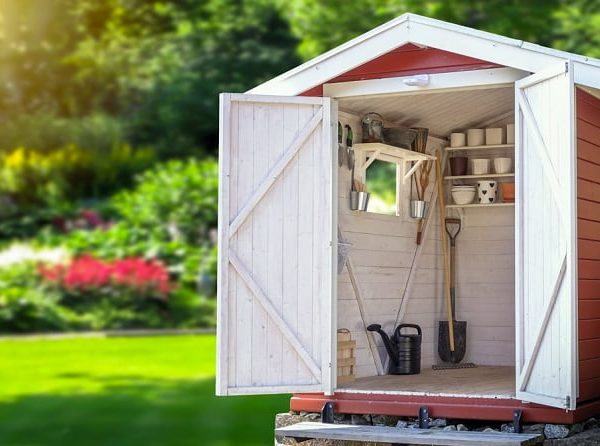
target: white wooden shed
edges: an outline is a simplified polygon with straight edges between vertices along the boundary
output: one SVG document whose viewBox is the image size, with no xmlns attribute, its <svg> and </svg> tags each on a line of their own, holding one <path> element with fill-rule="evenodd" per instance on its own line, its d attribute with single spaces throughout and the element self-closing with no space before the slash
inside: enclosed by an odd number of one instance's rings
<svg viewBox="0 0 600 446">
<path fill-rule="evenodd" d="M 573 422 L 600 411 L 600 61 L 416 15 L 405 14 L 243 94 L 222 93 L 220 115 L 220 158 L 217 394 L 294 393 L 290 406 L 295 410 L 319 410 L 325 401 L 334 401 L 339 412 L 414 415 L 425 402 L 436 416 L 510 420 L 513 409 L 522 408 L 526 421 Z M 411 182 L 402 182 L 403 154 L 398 155 L 397 211 L 393 216 L 349 210 L 350 170 L 338 164 L 337 122 L 352 127 L 355 145 L 361 141 L 361 117 L 370 111 L 382 114 L 387 124 L 429 128 L 427 151 L 446 157 L 458 149 L 448 147 L 448 134 L 460 129 L 515 126 L 515 141 L 492 146 L 460 148 L 470 157 L 511 157 L 515 170 L 497 180 L 516 182 L 515 203 L 456 205 L 447 200 L 446 213 L 460 216 L 464 224 L 457 247 L 457 317 L 469 322 L 466 360 L 479 365 L 473 369 L 432 371 L 437 361 L 437 324 L 445 316 L 441 245 L 433 177 L 425 194 L 431 205 L 421 245 L 414 243 L 418 223 L 407 214 Z M 423 329 L 422 373 L 410 376 L 385 376 L 386 352 L 365 326 L 379 322 L 389 334 L 398 322 L 418 323 Z M 356 341 L 353 383 L 337 384 L 336 330 L 347 327 Z M 338 240 L 353 243 L 344 271 L 338 274 Z M 356 176 L 366 182 L 364 165 L 374 153 L 357 149 Z"/>
</svg>

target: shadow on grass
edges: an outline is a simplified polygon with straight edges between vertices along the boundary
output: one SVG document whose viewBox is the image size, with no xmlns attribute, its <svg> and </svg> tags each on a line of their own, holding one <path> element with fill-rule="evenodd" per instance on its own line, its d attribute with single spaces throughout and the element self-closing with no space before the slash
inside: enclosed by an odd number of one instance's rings
<svg viewBox="0 0 600 446">
<path fill-rule="evenodd" d="M 68 446 L 72 445 L 151 446 L 203 445 L 210 446 L 241 445 L 264 445 L 273 444 L 274 414 L 288 409 L 288 396 L 235 397 L 223 398 L 214 396 L 214 378 L 195 381 L 138 378 L 130 375 L 113 376 L 107 379 L 101 378 L 104 388 L 100 393 L 72 394 L 40 394 L 26 395 L 10 402 L 0 402 L 0 446 Z"/>
</svg>

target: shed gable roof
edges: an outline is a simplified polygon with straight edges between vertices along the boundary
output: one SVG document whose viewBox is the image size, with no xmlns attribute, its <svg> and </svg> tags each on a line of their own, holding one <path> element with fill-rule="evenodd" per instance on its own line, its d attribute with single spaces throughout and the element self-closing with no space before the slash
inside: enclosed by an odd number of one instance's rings
<svg viewBox="0 0 600 446">
<path fill-rule="evenodd" d="M 289 95 L 297 95 L 311 89 L 355 68 L 405 45 L 410 44 L 434 48 L 530 72 L 536 72 L 558 61 L 572 60 L 600 67 L 600 60 L 548 48 L 520 40 L 510 38 L 410 13 L 406 13 L 347 42 L 307 62 L 248 91 L 254 94 Z"/>
</svg>

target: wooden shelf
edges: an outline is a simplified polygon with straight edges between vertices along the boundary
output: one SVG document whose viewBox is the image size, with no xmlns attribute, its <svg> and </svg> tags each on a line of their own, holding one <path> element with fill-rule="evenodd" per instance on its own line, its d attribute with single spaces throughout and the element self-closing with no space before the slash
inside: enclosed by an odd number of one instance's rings
<svg viewBox="0 0 600 446">
<path fill-rule="evenodd" d="M 514 202 L 510 203 L 501 202 L 489 204 L 474 203 L 462 205 L 453 204 L 451 205 L 446 205 L 446 208 L 452 209 L 465 208 L 483 208 L 506 207 L 512 207 L 516 204 Z"/>
<path fill-rule="evenodd" d="M 402 183 L 406 182 L 422 163 L 424 161 L 433 161 L 436 159 L 434 156 L 409 150 L 404 148 L 389 145 L 382 143 L 360 143 L 353 146 L 354 150 L 365 153 L 365 162 L 359 166 L 359 170 L 365 170 L 376 160 L 380 160 L 397 164 L 402 165 Z M 414 162 L 415 164 L 408 168 L 408 164 Z"/>
<path fill-rule="evenodd" d="M 483 150 L 507 149 L 512 149 L 516 146 L 513 144 L 502 144 L 500 145 L 487 145 L 473 146 L 451 147 L 446 147 L 445 150 L 449 152 L 460 151 Z"/>
<path fill-rule="evenodd" d="M 435 160 L 434 156 L 413 151 L 407 149 L 389 145 L 382 143 L 362 143 L 353 145 L 353 149 L 365 152 L 373 157 L 380 157 L 377 159 L 382 159 L 381 156 L 395 158 L 396 162 L 411 161 L 418 161 Z"/>
<path fill-rule="evenodd" d="M 448 181 L 453 180 L 459 180 L 463 179 L 467 180 L 472 179 L 476 179 L 499 178 L 506 178 L 513 177 L 516 175 L 513 173 L 508 173 L 504 174 L 494 174 L 472 175 L 450 176 L 445 176 L 444 179 Z"/>
</svg>

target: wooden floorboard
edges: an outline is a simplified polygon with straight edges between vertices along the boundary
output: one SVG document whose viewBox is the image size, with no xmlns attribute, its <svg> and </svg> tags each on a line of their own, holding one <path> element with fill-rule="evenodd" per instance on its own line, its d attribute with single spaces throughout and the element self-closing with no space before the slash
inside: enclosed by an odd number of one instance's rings
<svg viewBox="0 0 600 446">
<path fill-rule="evenodd" d="M 290 437 L 301 439 L 327 439 L 366 442 L 396 443 L 422 445 L 445 445 L 449 446 L 458 445 L 466 446 L 475 445 L 510 446 L 519 445 L 533 445 L 541 443 L 542 437 L 537 435 L 494 432 L 489 433 L 468 431 L 464 432 L 423 429 L 400 428 L 373 426 L 361 426 L 306 422 L 275 429 L 275 436 Z"/>
<path fill-rule="evenodd" d="M 464 369 L 434 370 L 428 368 L 422 369 L 420 374 L 412 375 L 388 375 L 359 378 L 352 382 L 339 387 L 336 391 L 343 392 L 363 392 L 411 394 L 420 395 L 454 395 L 470 397 L 492 397 L 511 398 L 515 396 L 515 367 L 495 366 L 481 366 L 476 368 Z"/>
</svg>

